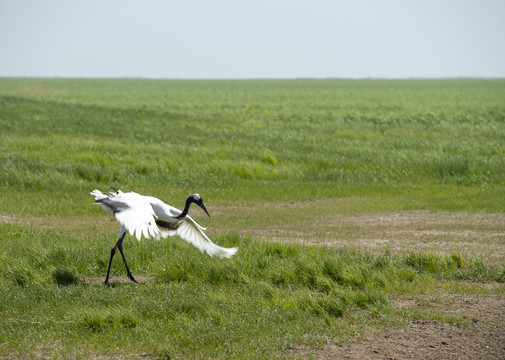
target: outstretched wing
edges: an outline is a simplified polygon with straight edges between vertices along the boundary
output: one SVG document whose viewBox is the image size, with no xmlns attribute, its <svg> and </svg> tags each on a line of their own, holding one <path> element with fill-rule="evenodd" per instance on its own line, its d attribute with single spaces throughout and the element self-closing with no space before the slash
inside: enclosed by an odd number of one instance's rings
<svg viewBox="0 0 505 360">
<path fill-rule="evenodd" d="M 143 196 L 133 192 L 127 193 L 118 192 L 113 194 L 105 194 L 95 189 L 91 194 L 95 196 L 96 203 L 100 205 L 107 212 L 115 216 L 122 226 L 128 231 L 130 235 L 135 235 L 139 242 L 143 234 L 146 239 L 152 237 L 159 237 L 160 231 L 156 224 L 154 212 L 148 200 Z"/>
<path fill-rule="evenodd" d="M 222 258 L 229 258 L 235 254 L 238 250 L 238 248 L 224 248 L 212 242 L 201 229 L 196 226 L 199 226 L 194 220 L 186 218 L 181 220 L 175 230 L 161 231 L 161 237 L 174 236 L 178 236 L 198 248 L 201 252 L 205 252 L 211 256 L 216 256 Z"/>
<path fill-rule="evenodd" d="M 197 247 L 201 252 L 205 252 L 211 256 L 216 256 L 222 258 L 228 258 L 234 255 L 238 250 L 238 248 L 224 248 L 217 245 L 208 238 L 204 232 L 205 228 L 199 225 L 195 220 L 188 216 L 181 220 L 176 218 L 182 211 L 166 204 L 157 198 L 150 197 L 146 197 L 149 201 L 157 217 L 156 223 L 161 227 L 169 229 L 169 230 L 160 232 L 161 237 L 177 236 Z"/>
</svg>

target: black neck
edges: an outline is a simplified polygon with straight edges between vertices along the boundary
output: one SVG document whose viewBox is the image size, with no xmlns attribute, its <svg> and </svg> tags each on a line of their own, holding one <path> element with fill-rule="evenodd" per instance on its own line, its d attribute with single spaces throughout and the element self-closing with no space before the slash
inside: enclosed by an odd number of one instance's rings
<svg viewBox="0 0 505 360">
<path fill-rule="evenodd" d="M 185 206 L 181 214 L 176 217 L 177 219 L 181 219 L 185 217 L 188 213 L 189 212 L 189 208 L 192 202 L 194 201 L 192 197 L 190 197 L 192 196 L 188 197 L 186 201 Z"/>
</svg>

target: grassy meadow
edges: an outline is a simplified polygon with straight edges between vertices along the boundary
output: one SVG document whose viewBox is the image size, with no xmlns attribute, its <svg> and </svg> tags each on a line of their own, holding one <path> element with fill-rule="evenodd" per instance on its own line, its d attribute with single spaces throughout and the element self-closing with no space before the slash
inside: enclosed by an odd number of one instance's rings
<svg viewBox="0 0 505 360">
<path fill-rule="evenodd" d="M 332 213 L 348 215 L 419 210 L 437 213 L 503 214 L 505 205 L 505 80 L 286 80 L 208 81 L 166 80 L 22 79 L 0 78 L 0 286 L 0 357 L 11 358 L 289 358 L 289 349 L 300 344 L 320 348 L 328 338 L 354 342 L 365 329 L 399 326 L 412 319 L 448 321 L 464 326 L 467 319 L 435 312 L 408 310 L 395 306 L 395 298 L 447 293 L 504 294 L 505 265 L 459 253 L 439 254 L 437 250 L 372 253 L 355 247 L 314 246 L 298 242 L 277 242 L 247 234 L 247 228 L 300 226 L 328 212 L 324 202 L 332 202 Z M 110 250 L 118 235 L 118 223 L 94 204 L 89 192 L 95 188 L 107 191 L 111 187 L 156 196 L 177 207 L 183 207 L 187 195 L 200 192 L 212 216 L 214 208 L 219 216 L 208 219 L 195 208 L 190 214 L 208 228 L 217 244 L 241 248 L 233 259 L 212 259 L 178 239 L 139 242 L 127 236 L 124 246 L 130 268 L 142 285 L 126 283 L 124 266 L 117 256 L 112 267 L 112 287 L 103 286 Z M 292 205 L 316 202 L 309 214 Z M 247 209 L 241 219 L 233 215 L 234 209 Z M 213 221 L 221 230 L 212 233 Z"/>
</svg>

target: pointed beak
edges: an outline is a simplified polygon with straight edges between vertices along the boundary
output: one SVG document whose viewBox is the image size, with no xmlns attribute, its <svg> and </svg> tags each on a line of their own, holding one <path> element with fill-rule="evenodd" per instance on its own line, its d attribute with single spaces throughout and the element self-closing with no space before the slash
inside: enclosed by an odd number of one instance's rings
<svg viewBox="0 0 505 360">
<path fill-rule="evenodd" d="M 205 206 L 203 202 L 201 202 L 197 204 L 205 211 L 205 213 L 210 217 L 211 217 Z"/>
</svg>

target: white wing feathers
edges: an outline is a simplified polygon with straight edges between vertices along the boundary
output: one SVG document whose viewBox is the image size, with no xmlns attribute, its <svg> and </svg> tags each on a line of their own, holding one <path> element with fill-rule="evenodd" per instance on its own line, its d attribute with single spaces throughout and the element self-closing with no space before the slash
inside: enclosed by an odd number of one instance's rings
<svg viewBox="0 0 505 360">
<path fill-rule="evenodd" d="M 118 192 L 111 194 L 105 194 L 95 189 L 91 194 L 95 196 L 96 203 L 101 205 L 104 210 L 114 215 L 124 229 L 131 235 L 135 235 L 137 240 L 141 240 L 142 235 L 146 238 L 155 237 L 159 239 L 160 231 L 156 225 L 154 211 L 145 197 L 133 192 L 126 193 Z"/>
<path fill-rule="evenodd" d="M 122 226 L 128 231 L 130 235 L 135 235 L 140 242 L 142 234 L 147 240 L 151 237 L 159 238 L 160 231 L 156 225 L 155 220 L 152 214 L 142 211 L 137 208 L 131 208 L 114 214 L 115 216 Z"/>
<path fill-rule="evenodd" d="M 114 193 L 107 194 L 95 189 L 90 194 L 94 196 L 97 203 L 106 211 L 115 216 L 125 230 L 131 235 L 135 234 L 136 237 L 139 241 L 143 235 L 146 239 L 154 236 L 154 238 L 173 236 L 178 236 L 184 240 L 198 248 L 201 252 L 205 252 L 211 256 L 216 256 L 222 258 L 228 258 L 232 256 L 237 252 L 238 248 L 224 248 L 217 245 L 210 240 L 204 233 L 205 228 L 201 226 L 189 216 L 181 220 L 175 217 L 183 212 L 167 204 L 156 198 L 148 196 L 143 196 L 133 192 L 125 193 L 118 191 Z M 156 223 L 156 219 L 174 230 L 160 231 Z"/>
<path fill-rule="evenodd" d="M 207 229 L 198 224 L 197 222 L 188 215 L 182 220 L 174 218 L 183 212 L 169 205 L 154 197 L 146 197 L 150 203 L 158 219 L 158 220 L 174 226 L 175 230 L 161 231 L 160 235 L 165 238 L 169 236 L 177 236 L 198 248 L 201 252 L 205 252 L 211 256 L 216 256 L 222 258 L 228 258 L 234 255 L 238 250 L 238 248 L 224 248 L 217 245 L 210 240 L 203 231 Z"/>
<path fill-rule="evenodd" d="M 182 220 L 176 230 L 162 231 L 160 233 L 162 237 L 173 236 L 178 236 L 189 243 L 196 247 L 202 252 L 207 252 L 208 255 L 223 258 L 229 258 L 237 252 L 238 248 L 224 248 L 217 245 L 211 241 L 199 227 L 199 225 L 193 220 L 186 219 Z"/>
</svg>

